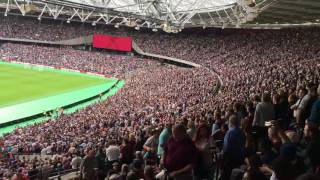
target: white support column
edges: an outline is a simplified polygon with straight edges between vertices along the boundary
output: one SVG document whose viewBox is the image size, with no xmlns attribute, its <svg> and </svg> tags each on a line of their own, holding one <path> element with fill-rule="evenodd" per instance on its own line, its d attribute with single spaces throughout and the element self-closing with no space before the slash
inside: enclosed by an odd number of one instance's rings
<svg viewBox="0 0 320 180">
<path fill-rule="evenodd" d="M 222 18 L 218 11 L 216 11 L 216 13 L 219 17 L 220 21 L 223 23 L 225 23 L 224 19 Z"/>
<path fill-rule="evenodd" d="M 54 19 L 57 19 L 58 17 L 61 13 L 64 8 L 64 6 L 60 6 L 62 7 L 58 10 L 57 11 L 55 15 L 54 14 Z"/>
<path fill-rule="evenodd" d="M 208 14 L 210 18 L 212 23 L 210 23 L 210 24 L 214 23 L 212 24 L 216 24 L 216 23 L 210 12 L 208 12 Z"/>
<path fill-rule="evenodd" d="M 201 14 L 199 13 L 198 13 L 197 14 L 200 20 L 200 24 L 205 25 L 206 24 L 202 17 L 201 18 Z"/>
<path fill-rule="evenodd" d="M 82 22 L 84 18 L 79 14 L 79 10 L 81 9 L 77 9 L 73 8 L 73 9 L 75 13 L 80 19 Z"/>
<path fill-rule="evenodd" d="M 7 14 L 10 10 L 10 0 L 7 0 L 6 6 L 6 10 L 4 16 L 7 16 Z"/>
<path fill-rule="evenodd" d="M 16 5 L 20 11 L 23 16 L 25 15 L 25 12 L 23 8 L 18 4 L 17 0 L 13 0 Z"/>
<path fill-rule="evenodd" d="M 92 11 L 88 13 L 82 22 L 84 22 L 92 15 L 94 11 Z"/>
<path fill-rule="evenodd" d="M 240 19 L 238 15 L 233 8 L 234 7 L 229 8 L 231 9 L 234 16 L 236 17 L 238 23 L 239 21 L 240 23 Z"/>
<path fill-rule="evenodd" d="M 231 17 L 226 10 L 227 9 L 223 9 L 224 12 L 227 16 L 230 21 L 230 22 L 234 22 L 234 21 Z"/>
<path fill-rule="evenodd" d="M 72 8 L 74 11 L 73 15 L 69 18 L 68 17 L 68 21 L 66 22 L 70 22 L 71 19 L 72 21 L 73 17 L 77 14 L 78 8 L 77 10 L 74 8 Z"/>
<path fill-rule="evenodd" d="M 47 9 L 47 5 L 46 3 L 44 7 L 43 7 L 41 12 L 39 16 L 38 15 L 38 20 L 41 20 L 42 17 L 44 12 L 45 12 L 46 7 Z"/>
<path fill-rule="evenodd" d="M 46 6 L 49 12 L 49 15 L 54 17 L 55 13 L 46 3 Z"/>
<path fill-rule="evenodd" d="M 183 18 L 181 17 L 184 17 L 185 13 L 178 13 L 177 16 L 177 21 L 179 21 Z"/>
<path fill-rule="evenodd" d="M 96 21 L 92 22 L 92 25 L 95 26 L 97 22 L 99 22 L 102 18 L 103 20 L 103 17 L 99 17 Z"/>
<path fill-rule="evenodd" d="M 235 11 L 236 15 L 237 13 L 239 18 L 240 16 L 240 19 L 246 16 L 246 12 L 244 8 L 242 6 L 238 5 L 237 4 Z"/>
<path fill-rule="evenodd" d="M 93 22 L 94 25 L 100 21 L 101 19 L 104 20 L 104 21 L 107 25 L 109 22 L 109 15 L 105 15 L 101 13 L 99 13 L 99 17 L 100 16 L 97 20 Z"/>
</svg>

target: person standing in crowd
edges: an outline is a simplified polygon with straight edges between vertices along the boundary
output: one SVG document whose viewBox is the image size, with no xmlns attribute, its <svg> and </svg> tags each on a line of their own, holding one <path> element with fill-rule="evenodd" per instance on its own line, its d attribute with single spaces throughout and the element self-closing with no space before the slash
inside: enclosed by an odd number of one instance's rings
<svg viewBox="0 0 320 180">
<path fill-rule="evenodd" d="M 70 164 L 72 168 L 72 169 L 76 170 L 80 167 L 82 160 L 82 158 L 76 153 L 74 153 L 73 157 Z"/>
<path fill-rule="evenodd" d="M 196 123 L 192 120 L 188 120 L 187 124 L 188 130 L 187 128 L 187 133 L 190 138 L 193 139 L 196 131 L 195 124 Z"/>
<path fill-rule="evenodd" d="M 212 125 L 212 130 L 211 134 L 212 136 L 216 134 L 219 130 L 220 132 L 221 127 L 224 123 L 221 117 L 221 112 L 217 110 L 214 111 L 214 117 L 213 115 L 214 121 L 214 123 Z"/>
<path fill-rule="evenodd" d="M 238 102 L 236 102 L 235 104 L 234 102 L 233 109 L 234 113 L 236 116 L 240 124 L 241 119 L 243 119 L 245 115 L 246 111 L 245 113 L 245 107 L 243 106 Z"/>
<path fill-rule="evenodd" d="M 231 115 L 229 118 L 229 129 L 226 134 L 224 139 L 223 146 L 222 154 L 223 160 L 222 170 L 223 170 L 221 179 L 224 180 L 229 180 L 231 175 L 232 169 L 239 167 L 244 161 L 245 155 L 245 146 L 246 140 L 244 132 L 238 127 L 237 117 L 235 115 Z"/>
<path fill-rule="evenodd" d="M 275 119 L 278 121 L 280 121 L 281 127 L 289 126 L 286 124 L 290 124 L 287 121 L 288 114 L 288 107 L 285 103 L 284 98 L 280 98 L 282 97 L 277 93 L 272 96 L 272 99 L 274 107 L 275 115 Z"/>
<path fill-rule="evenodd" d="M 117 179 L 121 177 L 120 173 L 121 169 L 120 168 L 120 164 L 117 162 L 113 162 L 111 166 L 113 167 L 109 169 L 107 177 L 109 180 L 112 179 Z"/>
<path fill-rule="evenodd" d="M 105 180 L 103 179 L 107 176 L 106 169 L 107 166 L 106 161 L 106 157 L 105 152 L 103 148 L 99 148 L 97 153 L 96 154 L 95 159 L 96 157 L 97 167 L 97 180 Z"/>
<path fill-rule="evenodd" d="M 292 111 L 293 109 L 293 117 L 294 117 L 296 121 L 295 123 L 299 123 L 298 122 L 300 118 L 301 117 L 297 117 L 301 114 L 299 114 L 299 110 L 298 110 L 303 98 L 307 95 L 307 90 L 303 87 L 299 87 L 297 91 L 298 98 L 295 104 L 294 104 L 290 107 Z"/>
<path fill-rule="evenodd" d="M 97 167 L 97 163 L 95 157 L 96 152 L 95 151 L 93 148 L 88 148 L 87 150 L 87 154 L 84 158 L 81 164 L 80 169 L 80 176 L 82 180 L 88 180 L 95 179 L 96 175 L 95 168 Z"/>
<path fill-rule="evenodd" d="M 197 149 L 199 153 L 197 166 L 195 168 L 195 173 L 196 179 L 200 180 L 205 179 L 213 179 L 213 153 L 212 151 L 215 145 L 214 144 L 212 136 L 210 134 L 210 130 L 209 126 L 205 123 L 201 123 L 199 127 L 198 127 L 194 138 L 194 142 Z"/>
<path fill-rule="evenodd" d="M 39 177 L 39 172 L 40 174 L 39 169 L 38 170 L 36 164 L 33 164 L 32 168 L 33 169 L 29 170 L 28 175 L 30 180 L 37 180 Z"/>
<path fill-rule="evenodd" d="M 307 121 L 312 122 L 318 126 L 320 126 L 320 83 L 317 89 L 317 92 L 318 96 L 316 100 L 313 104 L 311 110 L 309 118 L 308 117 Z"/>
<path fill-rule="evenodd" d="M 129 173 L 128 174 L 127 179 L 129 175 L 130 177 L 131 172 L 132 173 L 136 174 L 133 176 L 137 178 L 135 179 L 143 179 L 144 177 L 144 175 L 143 162 L 137 159 L 135 159 L 131 165 L 131 169 Z"/>
<path fill-rule="evenodd" d="M 258 135 L 258 137 L 262 137 L 266 135 L 267 134 L 267 130 L 265 124 L 265 123 L 274 119 L 275 117 L 275 113 L 273 104 L 271 103 L 271 99 L 270 94 L 266 93 L 265 92 L 262 96 L 262 102 L 259 102 L 256 107 L 253 122 L 253 126 L 256 130 Z"/>
<path fill-rule="evenodd" d="M 251 124 L 252 125 L 249 119 L 250 118 L 245 117 L 245 118 L 241 120 L 240 127 L 241 129 L 244 133 L 246 138 L 246 142 L 245 146 L 246 150 L 246 155 L 248 156 L 254 153 L 255 153 L 255 146 L 252 135 L 252 128 Z"/>
<path fill-rule="evenodd" d="M 159 140 L 157 152 L 158 158 L 160 159 L 163 153 L 164 149 L 164 147 L 166 143 L 172 134 L 172 123 L 170 122 L 166 122 L 165 127 L 162 131 L 159 136 Z"/>
<path fill-rule="evenodd" d="M 149 165 L 153 165 L 157 163 L 158 161 L 157 154 L 157 150 L 159 142 L 159 129 L 153 129 L 151 132 L 151 136 L 148 138 L 143 147 L 143 148 L 145 152 L 144 156 L 145 162 L 145 163 Z"/>
<path fill-rule="evenodd" d="M 19 168 L 17 174 L 11 179 L 14 180 L 29 180 L 28 176 L 27 175 L 23 173 L 23 169 L 21 168 Z"/>
<path fill-rule="evenodd" d="M 125 180 L 127 175 L 129 171 L 129 166 L 127 164 L 123 164 L 121 167 L 121 170 L 120 175 L 122 180 Z"/>
<path fill-rule="evenodd" d="M 309 158 L 311 165 L 312 170 L 311 171 L 316 174 L 320 175 L 320 153 L 319 155 L 320 149 L 320 134 L 319 130 L 318 125 L 310 121 L 305 124 L 304 132 L 304 136 L 308 144 L 307 147 L 307 157 Z"/>
<path fill-rule="evenodd" d="M 108 148 L 106 148 L 106 155 L 108 162 L 110 168 L 111 166 L 114 162 L 118 162 L 120 157 L 120 149 L 115 140 L 111 140 Z"/>
<path fill-rule="evenodd" d="M 132 141 L 128 140 L 130 139 L 124 138 L 121 146 L 120 147 L 120 162 L 123 164 L 131 164 L 134 158 L 134 147 L 135 143 L 132 139 Z"/>
<path fill-rule="evenodd" d="M 296 118 L 298 126 L 303 128 L 305 123 L 305 121 L 310 115 L 312 110 L 312 106 L 317 99 L 317 89 L 315 85 L 310 83 L 310 84 L 307 85 L 307 93 L 302 99 L 297 108 L 297 114 Z"/>
<path fill-rule="evenodd" d="M 53 170 L 53 166 L 47 161 L 42 165 L 41 170 L 41 175 L 43 179 L 48 179 L 50 176 L 51 171 Z"/>
<path fill-rule="evenodd" d="M 186 128 L 181 124 L 173 125 L 172 134 L 172 138 L 171 136 L 165 146 L 163 155 L 161 159 L 161 163 L 166 170 L 169 177 L 175 180 L 192 180 L 193 178 L 192 171 L 197 162 L 196 152 L 197 152 L 195 145 L 189 137 L 186 132 Z"/>
</svg>

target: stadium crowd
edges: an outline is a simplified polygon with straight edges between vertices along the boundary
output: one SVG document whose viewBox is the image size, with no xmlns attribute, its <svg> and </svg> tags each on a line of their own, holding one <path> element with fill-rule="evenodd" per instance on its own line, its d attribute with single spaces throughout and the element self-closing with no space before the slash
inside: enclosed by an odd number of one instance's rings
<svg viewBox="0 0 320 180">
<path fill-rule="evenodd" d="M 172 179 L 210 179 L 219 178 L 223 180 L 236 179 L 258 180 L 263 179 L 279 180 L 310 179 L 319 179 L 320 171 L 320 138 L 319 134 L 320 112 L 320 101 L 319 72 L 320 68 L 319 29 L 309 29 L 260 30 L 231 30 L 196 33 L 182 33 L 175 35 L 168 35 L 160 33 L 138 33 L 128 32 L 145 51 L 192 61 L 207 67 L 189 69 L 153 62 L 146 59 L 139 60 L 135 57 L 110 56 L 96 52 L 77 51 L 70 49 L 12 44 L 3 44 L 0 48 L 1 55 L 5 58 L 25 62 L 55 66 L 61 66 L 119 76 L 126 80 L 126 85 L 113 97 L 105 101 L 88 107 L 70 115 L 62 115 L 58 119 L 18 129 L 0 139 L 2 153 L 11 161 L 1 161 L 0 174 L 3 178 L 24 179 L 38 179 L 41 171 L 42 177 L 47 177 L 48 172 L 79 168 L 82 179 L 152 179 L 158 177 Z M 34 153 L 53 156 L 48 159 L 18 160 L 14 154 Z M 213 90 L 218 78 L 207 68 L 217 71 L 223 81 L 223 85 L 216 95 Z M 51 30 L 52 37 L 60 31 Z"/>
<path fill-rule="evenodd" d="M 87 51 L 75 50 L 69 47 L 63 47 L 59 48 L 39 46 L 35 45 L 19 45 L 7 43 L 2 45 L 0 51 L 0 58 L 5 59 L 12 61 L 19 61 L 27 63 L 36 64 L 40 64 L 59 68 L 65 68 L 84 71 L 97 73 L 105 75 L 110 75 L 121 78 L 122 75 L 140 68 L 145 68 L 151 66 L 155 64 L 150 61 L 142 61 L 141 58 L 136 57 L 132 56 L 114 55 L 110 55 L 105 53 L 97 52 L 91 52 Z"/>
<path fill-rule="evenodd" d="M 39 21 L 33 18 L 25 18 L 17 16 L 8 16 L 8 17 L 0 19 L 0 37 L 13 38 L 27 39 L 49 41 L 56 41 L 69 39 L 76 38 L 86 35 L 91 35 L 93 31 L 98 32 L 103 32 L 103 27 L 99 27 L 97 26 L 93 28 L 92 26 L 87 24 L 83 24 L 80 26 L 75 26 L 73 23 L 69 24 L 65 22 L 58 21 Z M 124 31 L 120 32 L 112 28 L 108 28 L 108 33 L 116 35 L 124 35 L 123 33 Z M 65 29 L 69 29 L 66 31 Z"/>
</svg>

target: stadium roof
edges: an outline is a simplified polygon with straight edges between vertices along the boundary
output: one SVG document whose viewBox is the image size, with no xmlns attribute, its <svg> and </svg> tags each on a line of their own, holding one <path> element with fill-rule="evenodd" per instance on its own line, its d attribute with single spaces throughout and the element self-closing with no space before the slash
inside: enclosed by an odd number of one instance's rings
<svg viewBox="0 0 320 180">
<path fill-rule="evenodd" d="M 252 23 L 255 24 L 255 23 L 264 24 L 292 24 L 290 25 L 299 24 L 318 23 L 320 19 L 320 1 L 318 0 L 278 0 L 275 4 L 266 9 L 262 12 L 259 15 Z"/>
<path fill-rule="evenodd" d="M 32 16 L 36 17 L 40 20 L 43 18 L 49 18 L 65 20 L 66 22 L 77 21 L 91 23 L 92 25 L 101 24 L 111 24 L 116 27 L 123 26 L 135 27 L 138 31 L 139 27 L 151 28 L 155 31 L 162 29 L 167 32 L 179 32 L 182 28 L 197 27 L 213 27 L 254 28 L 279 28 L 293 26 L 310 26 L 319 25 L 320 21 L 320 2 L 312 0 L 0 0 L 0 13 L 7 14 L 20 14 L 24 16 Z"/>
<path fill-rule="evenodd" d="M 70 0 L 70 1 L 78 3 L 84 4 L 101 7 L 105 7 L 120 11 L 128 12 L 141 13 L 146 13 L 140 10 L 142 9 L 147 7 L 148 6 L 159 6 L 166 7 L 172 11 L 173 12 L 180 12 L 191 11 L 195 9 L 208 10 L 212 9 L 216 9 L 217 7 L 221 7 L 223 8 L 224 6 L 233 4 L 237 1 L 235 0 Z"/>
</svg>

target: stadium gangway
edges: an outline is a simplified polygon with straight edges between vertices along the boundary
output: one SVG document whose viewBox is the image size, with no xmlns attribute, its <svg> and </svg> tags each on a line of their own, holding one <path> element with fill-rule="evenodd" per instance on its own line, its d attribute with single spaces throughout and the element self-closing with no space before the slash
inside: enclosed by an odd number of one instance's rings
<svg viewBox="0 0 320 180">
<path fill-rule="evenodd" d="M 201 65 L 188 61 L 183 60 L 176 58 L 165 56 L 155 54 L 151 53 L 145 53 L 142 55 L 146 56 L 162 59 L 166 60 L 170 62 L 182 64 L 193 67 L 201 67 Z"/>
<path fill-rule="evenodd" d="M 148 57 L 162 59 L 166 60 L 170 62 L 181 64 L 182 64 L 193 67 L 201 67 L 201 65 L 188 61 L 187 61 L 180 59 L 166 56 L 150 53 L 144 52 L 134 41 L 132 44 L 132 48 L 139 54 L 143 56 L 147 56 Z"/>
</svg>

